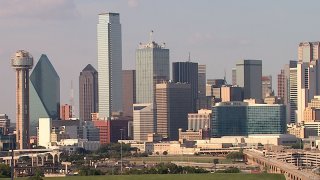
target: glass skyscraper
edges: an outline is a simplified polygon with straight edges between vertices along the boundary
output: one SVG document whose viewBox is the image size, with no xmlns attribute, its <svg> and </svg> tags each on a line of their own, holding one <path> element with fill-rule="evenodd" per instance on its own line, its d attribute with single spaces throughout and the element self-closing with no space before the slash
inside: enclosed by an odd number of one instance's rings
<svg viewBox="0 0 320 180">
<path fill-rule="evenodd" d="M 166 49 L 162 46 L 161 46 L 154 42 L 151 42 L 145 45 L 141 45 L 136 51 L 136 103 L 140 104 L 141 103 L 154 103 L 154 96 L 156 84 L 164 81 L 168 81 L 170 76 L 169 71 L 169 49 Z"/>
<path fill-rule="evenodd" d="M 192 111 L 196 112 L 197 108 L 198 90 L 198 63 L 191 62 L 187 61 L 188 62 L 173 62 L 172 65 L 172 74 L 173 78 L 172 78 L 174 82 L 187 83 L 191 85 L 191 97 Z"/>
<path fill-rule="evenodd" d="M 36 135 L 36 127 L 38 126 L 39 118 L 48 118 L 57 119 L 59 118 L 60 100 L 60 80 L 59 76 L 55 70 L 53 66 L 46 55 L 42 54 L 38 62 L 35 67 L 30 76 L 30 135 Z"/>
<path fill-rule="evenodd" d="M 106 118 L 110 117 L 112 112 L 117 112 L 122 111 L 122 50 L 121 29 L 120 18 L 119 13 L 103 13 L 99 15 L 99 21 L 97 25 L 97 33 L 98 55 L 98 77 L 99 111 L 99 116 L 102 118 Z"/>
<path fill-rule="evenodd" d="M 215 107 L 213 107 L 212 118 L 212 137 L 229 136 L 244 136 L 252 134 L 286 134 L 286 110 L 285 105 L 279 104 L 256 104 L 248 105 L 248 103 L 242 102 L 235 102 L 227 102 L 217 103 Z"/>
</svg>

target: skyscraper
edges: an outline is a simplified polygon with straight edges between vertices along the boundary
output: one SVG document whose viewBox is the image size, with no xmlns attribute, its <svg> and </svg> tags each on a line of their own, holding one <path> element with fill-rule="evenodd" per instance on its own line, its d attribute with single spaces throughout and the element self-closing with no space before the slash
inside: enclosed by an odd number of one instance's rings
<svg viewBox="0 0 320 180">
<path fill-rule="evenodd" d="M 192 112 L 191 99 L 190 92 L 191 94 L 191 84 L 179 83 L 173 83 L 170 82 L 166 83 L 156 84 L 156 102 L 157 126 L 156 124 L 157 129 L 157 133 L 172 140 L 178 140 L 179 136 L 178 131 L 179 128 L 186 129 L 188 128 L 188 113 Z"/>
<path fill-rule="evenodd" d="M 273 90 L 272 87 L 272 76 L 270 75 L 268 76 L 262 76 L 262 99 L 271 95 Z"/>
<path fill-rule="evenodd" d="M 95 113 L 98 112 L 98 73 L 95 69 L 91 64 L 89 64 L 80 72 L 79 81 L 79 108 L 80 120 L 86 121 L 91 120 L 91 113 Z"/>
<path fill-rule="evenodd" d="M 301 42 L 300 44 L 299 42 L 298 53 L 298 61 L 307 62 L 315 61 L 320 59 L 320 42 Z"/>
<path fill-rule="evenodd" d="M 147 104 L 134 104 L 133 107 L 133 139 L 137 141 L 147 141 L 148 134 L 151 134 L 155 132 L 154 129 L 154 113 L 153 104 L 149 104 L 151 103 Z"/>
<path fill-rule="evenodd" d="M 297 89 L 297 64 L 294 66 L 290 67 L 289 78 L 289 96 L 290 114 L 290 121 L 291 123 L 295 123 L 297 119 L 298 94 Z"/>
<path fill-rule="evenodd" d="M 247 99 L 251 98 L 256 99 L 262 99 L 262 61 L 260 60 L 240 60 L 236 65 L 236 71 L 237 85 L 244 88 L 244 98 Z"/>
<path fill-rule="evenodd" d="M 59 119 L 60 103 L 60 80 L 59 76 L 48 58 L 45 54 L 42 54 L 40 58 L 30 76 L 30 135 L 36 135 L 36 126 L 38 128 L 39 118 L 50 118 L 54 120 Z"/>
<path fill-rule="evenodd" d="M 128 116 L 133 117 L 133 104 L 137 103 L 136 102 L 136 79 L 135 74 L 136 76 L 136 71 L 134 70 L 124 70 L 122 71 L 123 75 L 123 112 L 123 116 Z"/>
<path fill-rule="evenodd" d="M 136 99 L 137 103 L 154 103 L 154 96 L 156 84 L 164 81 L 168 81 L 170 76 L 169 69 L 169 50 L 153 41 L 144 45 L 140 44 L 139 48 L 136 51 Z"/>
<path fill-rule="evenodd" d="M 109 118 L 112 112 L 117 112 L 122 111 L 122 49 L 121 30 L 120 17 L 118 13 L 103 13 L 99 15 L 99 21 L 97 27 L 98 54 L 98 77 L 99 109 L 99 116 L 103 118 Z"/>
<path fill-rule="evenodd" d="M 60 119 L 63 120 L 70 120 L 72 117 L 72 106 L 68 104 L 63 104 L 65 105 L 61 105 L 60 110 Z"/>
<path fill-rule="evenodd" d="M 11 59 L 11 65 L 16 73 L 16 135 L 17 149 L 25 149 L 29 148 L 29 123 L 30 119 L 29 112 L 29 71 L 33 66 L 33 58 L 29 52 L 22 50 L 20 50 L 15 53 Z"/>
<path fill-rule="evenodd" d="M 198 63 L 188 61 L 186 62 L 176 62 L 172 63 L 172 74 L 173 78 L 172 78 L 174 82 L 187 83 L 191 85 L 191 99 L 192 109 L 195 113 L 197 109 L 196 103 L 198 98 Z"/>
<path fill-rule="evenodd" d="M 233 86 L 237 85 L 237 82 L 236 77 L 237 79 L 236 74 L 236 68 L 232 68 L 232 84 Z"/>
<path fill-rule="evenodd" d="M 206 65 L 204 65 L 198 64 L 198 96 L 197 109 L 207 109 L 207 100 L 208 102 L 206 95 Z"/>
<path fill-rule="evenodd" d="M 300 61 L 299 61 L 297 65 L 297 83 L 298 101 L 297 106 L 298 104 L 297 111 L 298 109 L 297 118 L 297 122 L 300 123 L 304 121 L 304 118 L 303 113 L 308 103 L 314 96 L 319 94 L 320 93 L 320 89 L 319 84 L 320 79 L 319 75 L 320 67 L 319 61 L 304 62 Z"/>
</svg>

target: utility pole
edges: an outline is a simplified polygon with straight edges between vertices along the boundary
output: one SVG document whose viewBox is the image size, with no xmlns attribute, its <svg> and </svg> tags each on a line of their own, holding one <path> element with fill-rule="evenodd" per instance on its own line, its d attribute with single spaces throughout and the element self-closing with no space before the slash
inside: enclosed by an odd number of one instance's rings
<svg viewBox="0 0 320 180">
<path fill-rule="evenodd" d="M 123 165 L 122 152 L 122 135 L 123 129 L 120 129 L 121 135 L 121 175 L 123 171 Z"/>
</svg>

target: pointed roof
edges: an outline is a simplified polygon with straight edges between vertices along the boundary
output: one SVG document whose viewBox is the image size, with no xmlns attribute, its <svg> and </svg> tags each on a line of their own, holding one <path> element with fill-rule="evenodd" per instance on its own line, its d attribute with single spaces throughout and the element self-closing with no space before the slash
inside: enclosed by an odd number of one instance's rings
<svg viewBox="0 0 320 180">
<path fill-rule="evenodd" d="M 83 71 L 97 72 L 95 68 L 90 64 L 89 64 L 81 71 L 85 72 Z"/>
</svg>

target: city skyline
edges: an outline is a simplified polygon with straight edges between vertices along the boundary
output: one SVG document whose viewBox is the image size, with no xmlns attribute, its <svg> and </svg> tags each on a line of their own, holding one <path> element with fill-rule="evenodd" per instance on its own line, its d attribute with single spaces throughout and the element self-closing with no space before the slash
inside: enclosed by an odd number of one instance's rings
<svg viewBox="0 0 320 180">
<path fill-rule="evenodd" d="M 0 6 L 0 17 L 7 26 L 2 28 L 0 32 L 3 36 L 0 48 L 0 59 L 7 59 L 18 49 L 24 49 L 30 52 L 37 60 L 43 52 L 48 55 L 61 78 L 61 104 L 69 103 L 69 87 L 71 80 L 77 83 L 78 73 L 86 64 L 91 63 L 97 69 L 96 30 L 97 14 L 108 11 L 121 13 L 121 23 L 123 27 L 123 61 L 124 69 L 134 69 L 134 52 L 140 42 L 145 42 L 151 29 L 155 30 L 154 39 L 159 42 L 165 42 L 170 50 L 170 63 L 176 61 L 187 58 L 189 51 L 192 58 L 198 63 L 207 65 L 207 78 L 222 78 L 224 69 L 227 71 L 227 78 L 230 83 L 231 69 L 237 61 L 243 58 L 263 59 L 263 74 L 272 74 L 273 78 L 290 59 L 297 59 L 297 44 L 304 41 L 317 41 L 320 37 L 314 32 L 301 28 L 312 22 L 305 21 L 301 22 L 300 18 L 305 19 L 315 13 L 312 9 L 317 6 L 306 9 L 307 5 L 289 1 L 294 5 L 284 9 L 286 2 L 277 3 L 277 7 L 273 7 L 273 3 L 252 3 L 254 1 L 234 2 L 230 6 L 223 2 L 219 3 L 206 1 L 205 3 L 186 2 L 186 7 L 179 15 L 173 11 L 179 2 L 170 2 L 172 7 L 162 8 L 169 2 L 153 3 L 145 1 L 128 1 L 99 3 L 95 1 L 90 3 L 82 1 L 49 1 L 39 5 L 44 10 L 29 12 L 27 3 L 22 4 L 22 8 L 14 12 L 10 12 L 15 6 L 8 1 L 3 1 Z M 2 100 L 8 103 L 0 106 L 2 113 L 6 113 L 13 122 L 15 121 L 14 110 L 15 105 L 13 87 L 14 74 L 9 69 L 10 64 L 6 61 L 0 61 L 0 81 L 11 88 L 1 89 Z M 155 8 L 145 8 L 159 6 L 159 10 L 154 12 L 156 19 L 142 17 Z M 223 11 L 218 9 L 227 9 L 234 12 L 223 18 L 219 18 Z M 142 25 L 131 29 L 134 18 L 139 18 Z M 200 8 L 202 13 L 192 13 L 196 16 L 188 20 L 182 20 L 191 12 L 199 12 Z M 13 37 L 23 40 L 19 47 L 11 41 Z M 263 18 L 261 22 L 252 17 L 253 13 L 259 18 Z M 21 26 L 32 27 L 27 30 L 19 30 Z M 273 63 L 279 63 L 278 68 L 273 68 Z M 296 27 L 296 21 L 300 21 L 301 27 Z M 294 13 L 303 11 L 307 9 L 309 13 Z M 286 19 L 285 28 L 280 24 Z M 249 9 L 254 6 L 259 7 L 258 10 Z M 75 65 L 71 72 L 70 65 Z M 180 20 L 179 25 L 173 23 Z M 140 13 L 140 9 L 147 9 Z M 233 17 L 237 13 L 241 16 Z M 243 21 L 237 23 L 238 18 Z M 35 42 L 28 45 L 31 40 Z M 249 7 L 243 7 L 251 3 Z M 241 10 L 236 9 L 239 5 Z M 193 22 L 188 24 L 189 20 Z"/>
</svg>

